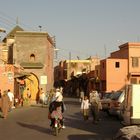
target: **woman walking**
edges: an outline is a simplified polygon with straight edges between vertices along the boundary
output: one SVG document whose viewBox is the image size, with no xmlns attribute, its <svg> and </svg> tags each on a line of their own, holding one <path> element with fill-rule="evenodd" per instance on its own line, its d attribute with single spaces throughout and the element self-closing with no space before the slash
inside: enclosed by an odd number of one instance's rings
<svg viewBox="0 0 140 140">
<path fill-rule="evenodd" d="M 89 100 L 87 96 L 84 96 L 84 99 L 82 100 L 81 107 L 81 111 L 83 115 L 84 119 L 84 120 L 88 120 L 89 116 L 89 104 L 90 106 Z"/>
</svg>

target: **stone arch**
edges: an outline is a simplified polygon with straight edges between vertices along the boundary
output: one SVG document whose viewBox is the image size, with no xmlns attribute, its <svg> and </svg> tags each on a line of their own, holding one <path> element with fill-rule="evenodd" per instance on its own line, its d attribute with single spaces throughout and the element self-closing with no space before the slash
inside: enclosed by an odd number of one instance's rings
<svg viewBox="0 0 140 140">
<path fill-rule="evenodd" d="M 29 77 L 28 75 L 28 78 L 25 79 L 26 87 L 26 89 L 24 91 L 24 97 L 28 96 L 26 95 L 27 91 L 27 89 L 28 87 L 31 93 L 31 98 L 32 100 L 36 100 L 36 97 L 39 90 L 39 80 L 36 74 L 32 73 L 31 72 Z"/>
</svg>

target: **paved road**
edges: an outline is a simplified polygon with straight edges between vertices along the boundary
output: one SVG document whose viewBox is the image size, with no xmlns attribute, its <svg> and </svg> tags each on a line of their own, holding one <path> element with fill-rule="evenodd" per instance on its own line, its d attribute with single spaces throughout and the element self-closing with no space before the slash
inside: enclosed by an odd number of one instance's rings
<svg viewBox="0 0 140 140">
<path fill-rule="evenodd" d="M 91 123 L 92 121 L 91 116 L 88 121 L 84 122 L 82 117 L 80 113 L 80 105 L 78 101 L 78 99 L 69 98 L 65 98 L 65 102 L 67 109 L 67 110 L 64 115 L 65 117 L 65 121 L 66 129 L 62 130 L 58 136 L 57 137 L 53 135 L 51 130 L 49 126 L 49 121 L 47 118 L 47 114 L 48 108 L 35 105 L 28 107 L 18 108 L 9 113 L 7 120 L 2 120 L 4 119 L 0 118 L 0 140 L 56 140 L 54 139 L 61 140 L 111 140 L 121 126 L 119 122 L 116 118 L 110 117 L 105 113 L 101 112 L 101 121 L 96 125 Z"/>
</svg>

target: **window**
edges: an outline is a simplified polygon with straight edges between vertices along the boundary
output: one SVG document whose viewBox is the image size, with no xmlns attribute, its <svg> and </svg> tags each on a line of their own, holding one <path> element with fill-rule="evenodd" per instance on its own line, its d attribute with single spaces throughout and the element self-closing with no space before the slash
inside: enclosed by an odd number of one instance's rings
<svg viewBox="0 0 140 140">
<path fill-rule="evenodd" d="M 36 55 L 32 54 L 30 56 L 30 61 L 33 62 L 35 61 L 35 56 Z"/>
<path fill-rule="evenodd" d="M 131 78 L 130 80 L 131 84 L 137 84 L 137 78 Z"/>
<path fill-rule="evenodd" d="M 138 57 L 132 57 L 132 67 L 138 67 L 139 65 L 139 61 Z"/>
<path fill-rule="evenodd" d="M 119 62 L 115 62 L 115 68 L 119 68 L 120 67 L 120 63 Z"/>
</svg>

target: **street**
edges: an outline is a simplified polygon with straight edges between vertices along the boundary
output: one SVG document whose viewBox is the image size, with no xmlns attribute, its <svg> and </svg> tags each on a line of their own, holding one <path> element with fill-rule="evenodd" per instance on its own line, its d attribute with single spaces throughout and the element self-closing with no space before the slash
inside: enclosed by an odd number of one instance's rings
<svg viewBox="0 0 140 140">
<path fill-rule="evenodd" d="M 52 131 L 49 126 L 49 121 L 47 117 L 48 107 L 39 105 L 33 105 L 30 107 L 21 107 L 14 109 L 8 114 L 8 118 L 5 120 L 1 118 L 0 119 L 0 140 L 52 140 L 56 140 L 54 139 L 61 140 L 111 140 L 118 130 L 122 127 L 118 120 L 114 117 L 109 117 L 106 113 L 102 112 L 101 113 L 101 121 L 97 124 L 92 124 L 92 118 L 90 117 L 88 121 L 84 121 L 80 112 L 80 104 L 76 98 L 64 98 L 65 103 L 67 109 L 64 114 L 65 119 L 64 121 L 66 128 L 60 131 L 59 135 L 57 137 L 53 135 Z"/>
</svg>

